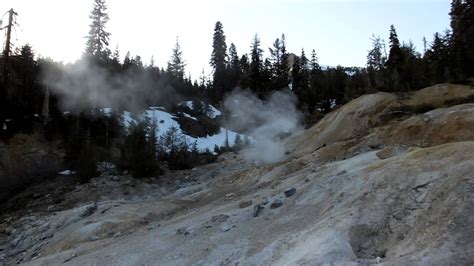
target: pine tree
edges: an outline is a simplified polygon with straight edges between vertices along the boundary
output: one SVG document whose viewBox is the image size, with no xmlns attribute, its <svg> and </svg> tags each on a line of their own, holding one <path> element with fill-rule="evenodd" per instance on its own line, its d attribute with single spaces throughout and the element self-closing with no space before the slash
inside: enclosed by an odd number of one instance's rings
<svg viewBox="0 0 474 266">
<path fill-rule="evenodd" d="M 168 66 L 167 71 L 174 77 L 179 80 L 184 80 L 185 67 L 186 65 L 183 58 L 181 49 L 178 38 L 176 40 L 175 46 L 172 51 L 172 55 L 170 61 L 168 62 Z"/>
<path fill-rule="evenodd" d="M 368 92 L 369 91 L 367 71 L 366 69 L 357 67 L 353 67 L 348 69 L 349 70 L 351 74 L 347 76 L 347 81 L 346 88 L 344 94 L 344 99 L 346 100 L 350 100 L 360 96 Z"/>
<path fill-rule="evenodd" d="M 214 70 L 213 82 L 214 96 L 214 100 L 217 101 L 221 100 L 223 96 L 228 89 L 226 86 L 226 76 L 227 54 L 227 46 L 225 40 L 225 36 L 223 31 L 223 27 L 222 23 L 218 21 L 215 25 L 213 40 L 213 51 L 212 51 L 210 63 Z"/>
<path fill-rule="evenodd" d="M 178 130 L 179 129 L 173 126 L 172 126 L 165 132 L 164 139 L 164 143 L 166 151 L 171 154 L 174 153 L 178 152 L 180 148 L 185 140 L 183 135 L 179 134 Z"/>
<path fill-rule="evenodd" d="M 119 71 L 122 67 L 120 60 L 120 53 L 118 45 L 117 45 L 114 51 L 111 55 L 111 57 L 109 61 L 110 69 L 112 72 L 113 73 L 118 73 Z"/>
<path fill-rule="evenodd" d="M 401 47 L 403 61 L 402 62 L 400 80 L 401 84 L 399 90 L 403 90 L 407 91 L 412 90 L 419 89 L 427 85 L 428 85 L 424 63 L 419 52 L 417 52 L 415 47 L 412 41 L 407 42 L 409 43 L 404 43 Z"/>
<path fill-rule="evenodd" d="M 331 101 L 331 105 L 335 104 L 339 105 L 344 103 L 344 97 L 347 81 L 347 75 L 344 67 L 340 66 L 337 66 L 333 71 L 333 82 L 331 90 L 329 92 L 329 98 Z M 331 108 L 332 110 L 332 105 Z"/>
<path fill-rule="evenodd" d="M 240 67 L 240 62 L 236 47 L 233 42 L 232 44 L 231 42 L 229 49 L 229 68 L 234 69 L 232 68 L 239 69 Z"/>
<path fill-rule="evenodd" d="M 242 149 L 243 147 L 243 141 L 240 135 L 238 133 L 235 138 L 234 145 L 234 150 L 238 150 L 237 151 Z"/>
<path fill-rule="evenodd" d="M 307 92 L 303 90 L 301 86 L 301 67 L 300 58 L 295 56 L 293 64 L 291 71 L 291 87 L 293 91 L 299 99 L 299 103 L 301 104 L 304 102 L 302 101 L 304 98 L 304 93 Z"/>
<path fill-rule="evenodd" d="M 263 51 L 260 47 L 261 43 L 259 38 L 256 33 L 252 42 L 251 47 L 251 55 L 249 79 L 249 85 L 251 89 L 257 92 L 261 92 L 263 89 L 263 77 L 262 73 L 263 67 L 263 61 L 262 57 L 263 55 Z"/>
<path fill-rule="evenodd" d="M 304 86 L 307 86 L 309 83 L 309 62 L 307 57 L 306 57 L 304 49 L 302 49 L 300 58 L 300 62 L 301 74 L 302 75 L 305 82 L 304 81 Z"/>
<path fill-rule="evenodd" d="M 195 156 L 199 155 L 199 151 L 198 147 L 197 140 L 195 140 L 192 145 L 191 149 L 191 153 Z"/>
<path fill-rule="evenodd" d="M 131 125 L 130 132 L 126 137 L 124 146 L 122 147 L 121 156 L 121 162 L 122 168 L 129 169 L 134 177 L 138 178 L 145 177 L 149 177 L 153 175 L 157 172 L 158 166 L 157 162 L 156 135 L 152 131 L 156 132 L 156 127 L 154 126 L 149 127 L 149 121 L 142 121 L 137 124 Z"/>
<path fill-rule="evenodd" d="M 367 68 L 370 84 L 370 86 L 374 88 L 379 89 L 384 86 L 384 74 L 387 57 L 386 59 L 385 45 L 384 42 L 380 37 L 375 37 L 373 34 L 372 39 L 372 49 L 368 52 L 367 61 Z"/>
<path fill-rule="evenodd" d="M 87 37 L 86 50 L 86 54 L 91 57 L 97 60 L 103 60 L 107 58 L 110 53 L 108 49 L 110 33 L 106 31 L 106 25 L 109 19 L 107 12 L 107 8 L 105 0 L 94 0 L 94 4 L 90 16 L 91 21 L 89 33 Z"/>
<path fill-rule="evenodd" d="M 311 70 L 320 70 L 321 68 L 319 64 L 317 54 L 315 50 L 313 48 L 311 55 L 310 66 Z"/>
<path fill-rule="evenodd" d="M 470 76 L 474 76 L 474 0 L 453 0 L 451 4 L 451 13 L 450 11 L 452 33 L 451 44 L 452 56 L 454 57 L 455 73 L 457 79 L 464 79 Z"/>
<path fill-rule="evenodd" d="M 231 89 L 232 89 L 239 85 L 241 77 L 241 64 L 240 60 L 238 56 L 237 50 L 234 44 L 232 42 L 229 48 L 229 61 L 228 65 L 229 79 L 229 84 Z"/>
<path fill-rule="evenodd" d="M 249 59 L 247 54 L 243 54 L 245 55 L 242 55 L 239 61 L 239 63 L 241 71 L 240 86 L 243 88 L 248 88 L 251 86 L 250 77 L 251 69 Z"/>
<path fill-rule="evenodd" d="M 428 48 L 428 42 L 426 38 L 427 37 L 423 37 L 422 42 L 423 40 L 423 57 L 426 53 Z"/>
<path fill-rule="evenodd" d="M 144 66 L 140 56 L 138 55 L 136 55 L 132 60 L 132 64 L 140 70 L 143 70 L 144 68 Z"/>
<path fill-rule="evenodd" d="M 385 47 L 385 45 L 383 41 L 380 37 L 376 37 L 373 35 L 371 41 L 372 39 L 372 48 L 369 52 L 367 58 L 367 68 L 371 69 L 375 71 L 379 71 L 383 69 L 386 62 Z"/>
<path fill-rule="evenodd" d="M 272 64 L 269 58 L 265 58 L 263 66 L 261 73 L 261 78 L 260 80 L 261 84 L 261 88 L 259 91 L 259 96 L 262 98 L 271 93 L 272 89 L 272 81 L 274 80 L 272 76 Z"/>
<path fill-rule="evenodd" d="M 315 107 L 317 103 L 317 100 L 316 95 L 312 94 L 310 88 L 310 75 L 309 62 L 304 51 L 304 49 L 302 49 L 300 59 L 300 86 L 303 91 L 305 91 L 308 96 L 307 104 L 308 106 L 308 110 L 311 114 L 313 112 Z"/>
<path fill-rule="evenodd" d="M 213 150 L 215 154 L 220 154 L 221 153 L 221 149 L 217 144 L 215 145 Z"/>
<path fill-rule="evenodd" d="M 300 57 L 295 57 L 293 65 L 291 75 L 292 73 L 292 86 L 293 90 L 297 96 L 301 105 L 306 105 L 311 113 L 312 112 L 316 103 L 311 97 L 314 96 L 310 94 L 309 83 L 309 77 L 308 60 L 303 49 Z"/>
<path fill-rule="evenodd" d="M 122 64 L 123 69 L 127 69 L 133 65 L 132 62 L 132 61 L 131 57 L 130 52 L 127 52 L 124 58 L 123 65 Z"/>
<path fill-rule="evenodd" d="M 153 119 L 150 125 L 150 127 L 148 131 L 148 147 L 150 155 L 153 155 L 154 158 L 156 158 L 158 154 L 158 148 L 157 150 L 158 140 L 158 134 L 157 136 L 158 130 L 158 126 L 155 119 Z"/>
<path fill-rule="evenodd" d="M 273 44 L 273 48 L 268 49 L 270 50 L 272 66 L 272 86 L 275 90 L 283 88 L 288 86 L 289 72 L 288 68 L 289 66 L 289 56 L 286 50 L 286 46 L 285 35 L 283 34 L 280 39 L 277 38 Z"/>
<path fill-rule="evenodd" d="M 120 53 L 118 45 L 117 45 L 112 55 L 112 61 L 117 64 L 120 64 Z"/>
<path fill-rule="evenodd" d="M 19 80 L 10 84 L 15 85 L 15 90 L 10 90 L 9 96 L 10 100 L 15 106 L 15 113 L 18 115 L 26 115 L 34 113 L 39 113 L 41 105 L 40 105 L 42 97 L 41 89 L 37 79 L 39 71 L 38 65 L 34 58 L 34 50 L 28 43 L 20 48 L 19 53 L 13 57 L 17 60 L 12 60 L 12 69 Z"/>
<path fill-rule="evenodd" d="M 426 51 L 424 59 L 425 59 L 428 69 L 428 77 L 431 84 L 436 84 L 440 83 L 445 82 L 450 79 L 451 74 L 449 68 L 450 63 L 449 48 L 449 36 L 443 36 L 439 33 L 435 33 L 434 36 L 433 41 L 428 50 Z"/>
<path fill-rule="evenodd" d="M 402 74 L 403 55 L 397 33 L 395 28 L 392 24 L 390 28 L 389 43 L 390 47 L 388 59 L 386 63 L 389 76 L 389 80 L 388 84 L 390 84 L 390 90 L 395 91 L 393 90 L 398 90 L 401 82 L 400 78 Z"/>
<path fill-rule="evenodd" d="M 282 43 L 281 43 L 279 38 L 278 38 L 274 41 L 273 46 L 273 48 L 269 48 L 271 59 L 270 59 L 272 63 L 274 70 L 273 68 L 274 73 L 273 73 L 276 77 L 278 74 L 278 70 L 279 66 L 281 63 L 281 59 L 282 55 L 281 52 L 282 48 Z"/>
<path fill-rule="evenodd" d="M 324 76 L 320 66 L 318 62 L 317 52 L 313 49 L 311 55 L 311 59 L 309 63 L 310 67 L 309 82 L 309 102 L 308 104 L 310 108 L 315 108 L 317 104 L 319 104 L 324 98 L 326 100 L 325 93 L 327 86 L 324 81 Z"/>
<path fill-rule="evenodd" d="M 390 47 L 388 59 L 386 63 L 388 68 L 391 70 L 395 70 L 400 68 L 401 65 L 403 60 L 402 58 L 402 54 L 400 46 L 400 42 L 395 28 L 394 25 L 391 25 L 390 30 L 389 41 Z"/>
</svg>

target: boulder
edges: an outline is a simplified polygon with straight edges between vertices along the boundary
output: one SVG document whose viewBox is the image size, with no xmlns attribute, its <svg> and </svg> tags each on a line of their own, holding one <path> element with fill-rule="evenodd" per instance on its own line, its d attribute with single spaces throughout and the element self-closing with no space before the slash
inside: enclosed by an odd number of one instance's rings
<svg viewBox="0 0 474 266">
<path fill-rule="evenodd" d="M 211 217 L 211 222 L 214 223 L 222 223 L 226 221 L 230 218 L 230 216 L 225 214 L 219 214 L 221 215 L 216 215 Z"/>
<path fill-rule="evenodd" d="M 281 207 L 283 204 L 282 200 L 278 199 L 277 199 L 273 201 L 270 206 L 271 209 L 275 209 Z"/>
<path fill-rule="evenodd" d="M 294 195 L 296 192 L 296 188 L 293 188 L 289 189 L 285 191 L 284 192 L 284 193 L 286 197 L 290 197 Z"/>
<path fill-rule="evenodd" d="M 241 201 L 239 204 L 239 208 L 245 208 L 251 205 L 252 205 L 252 200 L 247 200 L 249 201 Z"/>
<path fill-rule="evenodd" d="M 253 213 L 253 217 L 258 217 L 259 214 L 263 208 L 260 204 L 256 204 L 254 207 Z"/>
</svg>

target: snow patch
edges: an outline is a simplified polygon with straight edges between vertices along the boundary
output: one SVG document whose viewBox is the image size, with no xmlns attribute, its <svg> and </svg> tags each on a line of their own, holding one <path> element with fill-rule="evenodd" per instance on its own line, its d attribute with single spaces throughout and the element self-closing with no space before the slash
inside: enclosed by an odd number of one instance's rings
<svg viewBox="0 0 474 266">
<path fill-rule="evenodd" d="M 60 175 L 67 176 L 73 175 L 77 172 L 69 170 L 65 170 L 57 173 Z"/>
<path fill-rule="evenodd" d="M 206 115 L 210 118 L 213 119 L 220 115 L 221 115 L 221 111 L 217 109 L 217 108 L 212 105 L 209 104 L 210 112 Z M 187 106 L 189 109 L 194 110 L 193 105 L 193 101 L 187 101 L 180 104 L 181 105 Z M 203 105 L 206 103 L 202 102 Z"/>
<path fill-rule="evenodd" d="M 193 101 L 187 101 L 184 103 L 189 109 L 193 110 Z"/>
<path fill-rule="evenodd" d="M 154 121 L 157 126 L 157 136 L 158 138 L 165 135 L 168 130 L 173 127 L 177 128 L 177 133 L 184 136 L 187 144 L 191 147 L 195 142 L 199 151 L 203 152 L 207 150 L 213 151 L 215 146 L 225 146 L 226 138 L 227 135 L 229 146 L 235 146 L 235 139 L 238 133 L 222 128 L 221 128 L 219 133 L 211 136 L 195 138 L 184 134 L 179 124 L 176 120 L 176 116 L 164 111 L 162 107 L 151 107 L 143 113 L 145 114 L 137 115 L 139 121 L 144 115 L 152 122 Z M 130 112 L 124 111 L 122 115 L 123 124 L 128 129 L 132 123 L 137 121 L 137 118 L 134 118 Z M 213 107 L 212 106 L 215 115 L 219 115 L 222 113 Z M 187 114 L 183 113 L 186 117 L 196 120 L 197 119 Z M 192 101 L 188 101 L 185 105 L 192 104 Z"/>
<path fill-rule="evenodd" d="M 193 117 L 190 115 L 186 113 L 181 113 L 186 117 L 192 119 L 196 121 L 198 120 L 194 117 Z"/>
<path fill-rule="evenodd" d="M 211 111 L 212 109 L 212 114 L 210 114 L 210 118 L 214 118 L 221 115 L 221 113 L 218 109 L 211 105 L 210 104 Z"/>
<path fill-rule="evenodd" d="M 103 108 L 101 109 L 105 116 L 110 117 L 112 113 L 112 108 Z"/>
</svg>

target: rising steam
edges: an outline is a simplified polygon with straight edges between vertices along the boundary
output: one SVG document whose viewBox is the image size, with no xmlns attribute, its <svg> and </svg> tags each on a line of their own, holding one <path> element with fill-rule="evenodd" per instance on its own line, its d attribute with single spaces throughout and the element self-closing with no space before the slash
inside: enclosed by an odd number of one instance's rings
<svg viewBox="0 0 474 266">
<path fill-rule="evenodd" d="M 113 107 L 133 112 L 139 112 L 144 106 L 152 104 L 163 103 L 165 99 L 169 103 L 174 102 L 179 99 L 173 89 L 163 80 L 156 79 L 151 72 L 132 68 L 125 71 L 115 71 L 118 73 L 113 73 L 105 68 L 91 62 L 84 59 L 75 63 L 60 67 L 53 65 L 43 68 L 42 81 L 45 86 L 55 92 L 61 99 L 61 106 L 64 110 L 71 111 L 86 111 L 92 108 Z"/>
<path fill-rule="evenodd" d="M 244 149 L 242 153 L 246 160 L 259 163 L 270 163 L 279 161 L 283 159 L 285 152 L 284 146 L 281 140 L 282 136 L 294 133 L 301 129 L 301 116 L 296 107 L 297 100 L 294 94 L 290 91 L 279 91 L 272 94 L 266 101 L 262 101 L 249 91 L 244 91 L 237 89 L 225 100 L 224 105 L 226 109 L 231 113 L 227 123 L 233 128 L 244 130 L 246 135 L 250 135 L 254 141 L 252 147 Z"/>
<path fill-rule="evenodd" d="M 177 103 L 180 99 L 170 85 L 170 81 L 162 77 L 157 79 L 151 71 L 132 69 L 112 73 L 106 69 L 86 60 L 82 60 L 75 63 L 61 67 L 52 65 L 43 69 L 43 84 L 60 96 L 61 106 L 64 110 L 77 112 L 90 110 L 94 108 L 112 107 L 138 113 L 147 106 L 158 105 L 165 107 L 167 103 Z M 294 133 L 301 129 L 301 116 L 296 107 L 297 99 L 291 91 L 279 91 L 272 94 L 266 101 L 262 101 L 250 92 L 237 89 L 224 101 L 225 108 L 230 114 L 226 121 L 228 127 L 242 131 L 253 138 L 254 145 L 242 151 L 244 158 L 249 161 L 260 163 L 267 163 L 276 162 L 284 158 L 285 150 L 281 140 L 282 136 Z"/>
</svg>

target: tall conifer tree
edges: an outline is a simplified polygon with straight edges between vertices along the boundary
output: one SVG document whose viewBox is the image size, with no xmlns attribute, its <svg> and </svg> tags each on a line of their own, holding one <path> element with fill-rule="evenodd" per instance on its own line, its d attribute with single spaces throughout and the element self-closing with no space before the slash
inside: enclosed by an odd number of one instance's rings
<svg viewBox="0 0 474 266">
<path fill-rule="evenodd" d="M 210 63 L 214 70 L 213 83 L 214 96 L 214 100 L 218 101 L 222 99 L 223 96 L 228 89 L 226 85 L 227 81 L 226 73 L 227 57 L 227 47 L 222 23 L 219 20 L 215 25 L 213 39 L 213 51 L 212 51 Z"/>
<path fill-rule="evenodd" d="M 106 31 L 106 25 L 109 20 L 109 17 L 107 13 L 107 8 L 105 0 L 94 0 L 93 8 L 89 17 L 92 21 L 90 25 L 90 29 L 87 37 L 86 50 L 86 54 L 91 57 L 97 60 L 102 60 L 107 58 L 110 54 L 109 48 L 108 50 L 110 33 Z"/>
</svg>

